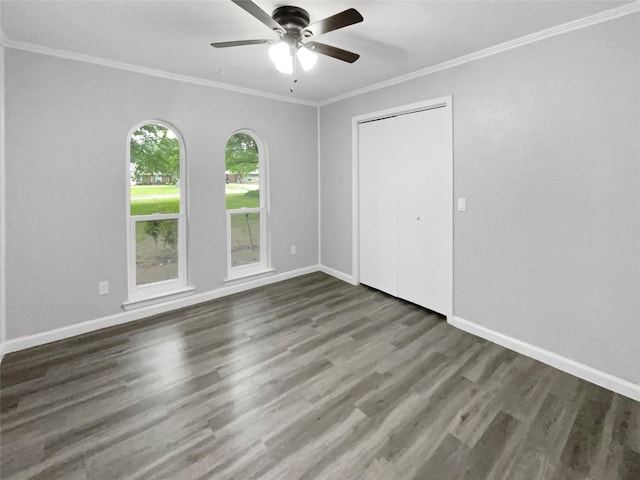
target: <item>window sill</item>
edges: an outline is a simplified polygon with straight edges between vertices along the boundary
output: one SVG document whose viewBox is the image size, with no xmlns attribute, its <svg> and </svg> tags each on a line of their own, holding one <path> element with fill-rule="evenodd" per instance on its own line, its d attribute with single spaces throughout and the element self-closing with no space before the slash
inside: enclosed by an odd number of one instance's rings
<svg viewBox="0 0 640 480">
<path fill-rule="evenodd" d="M 196 287 L 190 286 L 189 287 L 185 287 L 171 291 L 146 297 L 130 299 L 122 304 L 122 308 L 126 311 L 144 307 L 188 296 L 193 295 Z"/>
<path fill-rule="evenodd" d="M 275 268 L 266 268 L 266 269 L 242 275 L 231 277 L 224 279 L 225 286 L 228 286 L 243 283 L 252 280 L 254 280 L 273 275 L 275 272 Z"/>
</svg>

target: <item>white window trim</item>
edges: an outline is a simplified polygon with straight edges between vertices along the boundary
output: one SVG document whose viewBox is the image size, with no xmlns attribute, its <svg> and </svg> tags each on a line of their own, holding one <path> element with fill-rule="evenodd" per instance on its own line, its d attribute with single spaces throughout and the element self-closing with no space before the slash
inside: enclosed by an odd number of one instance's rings
<svg viewBox="0 0 640 480">
<path fill-rule="evenodd" d="M 195 292 L 195 287 L 182 287 L 184 288 L 163 293 L 155 296 L 130 300 L 124 302 L 122 306 L 125 311 L 132 310 L 157 304 L 171 301 L 193 295 Z"/>
<path fill-rule="evenodd" d="M 268 157 L 266 146 L 260 137 L 253 130 L 241 129 L 234 132 L 227 137 L 227 141 L 235 134 L 243 133 L 252 137 L 256 142 L 258 150 L 259 192 L 260 207 L 256 208 L 226 209 L 226 192 L 225 199 L 227 246 L 227 278 L 224 279 L 225 283 L 232 283 L 251 280 L 262 274 L 269 274 L 275 272 L 271 265 L 270 230 L 269 214 L 270 216 Z M 245 213 L 260 213 L 260 262 L 236 267 L 232 267 L 231 244 L 231 215 Z"/>
<path fill-rule="evenodd" d="M 126 191 L 127 249 L 128 298 L 123 304 L 123 308 L 127 309 L 149 303 L 145 301 L 161 301 L 177 292 L 190 291 L 193 287 L 188 287 L 187 252 L 187 186 L 186 153 L 185 144 L 182 136 L 178 129 L 168 122 L 154 119 L 141 122 L 135 125 L 128 133 L 126 145 L 126 172 L 127 186 Z M 132 135 L 136 130 L 147 124 L 157 124 L 172 130 L 178 141 L 180 149 L 180 175 L 179 179 L 180 207 L 180 213 L 143 215 L 132 216 L 130 213 L 131 203 L 130 143 Z M 136 285 L 136 223 L 140 221 L 159 220 L 171 220 L 178 219 L 178 277 L 174 279 L 141 285 Z"/>
</svg>

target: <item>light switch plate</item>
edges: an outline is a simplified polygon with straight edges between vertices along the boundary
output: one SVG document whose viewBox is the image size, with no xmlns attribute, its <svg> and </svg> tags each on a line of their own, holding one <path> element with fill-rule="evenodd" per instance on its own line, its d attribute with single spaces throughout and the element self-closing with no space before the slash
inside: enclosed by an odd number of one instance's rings
<svg viewBox="0 0 640 480">
<path fill-rule="evenodd" d="M 457 199 L 457 208 L 459 212 L 465 212 L 466 210 L 466 198 L 463 198 L 461 197 Z"/>
</svg>

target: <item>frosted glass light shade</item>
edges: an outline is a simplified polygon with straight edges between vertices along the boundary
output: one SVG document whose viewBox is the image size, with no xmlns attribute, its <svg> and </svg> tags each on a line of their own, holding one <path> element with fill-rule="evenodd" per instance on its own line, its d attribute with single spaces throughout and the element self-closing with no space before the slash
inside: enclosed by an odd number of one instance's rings
<svg viewBox="0 0 640 480">
<path fill-rule="evenodd" d="M 305 47 L 300 47 L 297 51 L 297 57 L 304 71 L 308 71 L 314 66 L 317 61 L 317 54 L 316 54 Z"/>
<path fill-rule="evenodd" d="M 280 42 L 270 47 L 269 52 L 269 56 L 275 65 L 277 70 L 283 73 L 290 74 L 293 72 L 293 64 L 291 52 L 289 47 L 290 46 L 283 42 Z"/>
<path fill-rule="evenodd" d="M 275 65 L 276 64 L 287 60 L 291 56 L 289 47 L 285 42 L 280 42 L 273 45 L 269 48 L 269 56 Z"/>
</svg>

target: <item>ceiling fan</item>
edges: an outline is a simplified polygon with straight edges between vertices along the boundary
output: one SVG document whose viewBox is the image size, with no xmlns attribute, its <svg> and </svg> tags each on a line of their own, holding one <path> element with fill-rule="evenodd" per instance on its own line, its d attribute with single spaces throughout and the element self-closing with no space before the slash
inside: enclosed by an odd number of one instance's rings
<svg viewBox="0 0 640 480">
<path fill-rule="evenodd" d="M 302 8 L 294 6 L 281 6 L 276 8 L 271 16 L 250 0 L 230 0 L 278 34 L 279 40 L 262 39 L 221 42 L 210 43 L 213 47 L 218 48 L 262 44 L 272 44 L 269 54 L 277 69 L 282 72 L 290 74 L 294 73 L 298 64 L 306 71 L 314 65 L 317 58 L 316 53 L 332 57 L 352 64 L 359 58 L 359 54 L 326 44 L 309 40 L 313 37 L 364 21 L 362 16 L 356 9 L 351 8 L 311 24 L 308 12 Z"/>
</svg>

